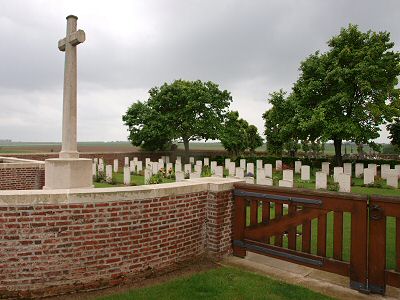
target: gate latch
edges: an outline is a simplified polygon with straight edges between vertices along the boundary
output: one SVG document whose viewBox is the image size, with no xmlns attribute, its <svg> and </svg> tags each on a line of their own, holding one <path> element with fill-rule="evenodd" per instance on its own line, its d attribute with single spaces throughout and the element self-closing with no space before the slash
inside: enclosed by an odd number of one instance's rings
<svg viewBox="0 0 400 300">
<path fill-rule="evenodd" d="M 370 219 L 373 220 L 381 220 L 383 216 L 383 208 L 378 205 L 372 205 L 370 208 Z"/>
</svg>

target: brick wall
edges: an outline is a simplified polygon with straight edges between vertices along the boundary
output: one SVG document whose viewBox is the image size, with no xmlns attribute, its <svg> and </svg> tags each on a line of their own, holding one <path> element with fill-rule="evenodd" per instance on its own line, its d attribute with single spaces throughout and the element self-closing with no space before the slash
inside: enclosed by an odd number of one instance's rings
<svg viewBox="0 0 400 300">
<path fill-rule="evenodd" d="M 16 168 L 0 168 L 0 190 L 27 190 L 40 189 L 44 186 L 45 176 L 45 172 L 44 168 L 34 167 L 20 167 Z"/>
<path fill-rule="evenodd" d="M 44 191 L 35 191 L 35 195 L 29 195 L 28 191 L 22 196 L 0 194 L 0 298 L 15 297 L 39 297 L 112 286 L 134 277 L 172 268 L 178 263 L 191 260 L 206 254 L 219 258 L 231 252 L 232 214 L 232 186 L 215 191 L 209 190 L 210 184 L 200 183 L 182 183 L 182 188 L 165 187 L 152 190 L 137 187 L 127 188 L 122 192 L 114 192 L 109 189 L 104 193 L 91 190 L 91 193 L 48 194 Z"/>
</svg>

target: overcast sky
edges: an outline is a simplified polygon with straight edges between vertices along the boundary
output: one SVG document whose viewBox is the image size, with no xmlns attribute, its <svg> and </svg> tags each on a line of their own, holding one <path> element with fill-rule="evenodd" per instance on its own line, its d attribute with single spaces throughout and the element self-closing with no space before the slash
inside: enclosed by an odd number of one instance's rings
<svg viewBox="0 0 400 300">
<path fill-rule="evenodd" d="M 301 60 L 318 49 L 325 50 L 327 41 L 350 23 L 358 24 L 361 30 L 390 31 L 396 50 L 400 50 L 400 0 L 394 0 L 351 0 L 300 0 L 258 1 L 190 0 L 102 1 L 0 0 L 0 139 L 11 139 L 15 141 L 61 141 L 62 98 L 64 54 L 57 49 L 57 41 L 65 36 L 66 24 L 65 17 L 70 14 L 78 15 L 78 27 L 86 32 L 86 42 L 78 46 L 78 140 L 83 141 L 96 141 L 127 140 L 127 132 L 121 121 L 121 116 L 134 101 L 148 99 L 147 91 L 152 87 L 178 79 L 213 81 L 231 92 L 233 99 L 231 109 L 238 110 L 241 117 L 254 124 L 263 132 L 262 113 L 270 107 L 266 101 L 268 94 L 281 88 L 289 91 L 298 76 L 298 68 Z M 379 141 L 387 142 L 387 133 L 383 132 Z"/>
</svg>

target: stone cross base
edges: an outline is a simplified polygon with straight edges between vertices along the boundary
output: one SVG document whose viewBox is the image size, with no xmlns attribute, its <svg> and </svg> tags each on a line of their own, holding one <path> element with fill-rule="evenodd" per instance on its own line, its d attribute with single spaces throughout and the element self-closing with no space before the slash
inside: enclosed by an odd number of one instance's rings
<svg viewBox="0 0 400 300">
<path fill-rule="evenodd" d="M 63 189 L 86 188 L 93 188 L 92 167 L 92 159 L 82 159 L 84 158 L 77 159 L 69 158 L 71 159 L 63 158 L 54 158 L 45 160 L 45 186 L 42 188 L 47 190 L 52 189 Z"/>
</svg>

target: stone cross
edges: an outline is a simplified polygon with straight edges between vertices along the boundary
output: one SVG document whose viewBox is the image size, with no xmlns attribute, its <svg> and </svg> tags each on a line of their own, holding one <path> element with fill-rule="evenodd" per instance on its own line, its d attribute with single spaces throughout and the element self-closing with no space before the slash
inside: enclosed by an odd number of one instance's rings
<svg viewBox="0 0 400 300">
<path fill-rule="evenodd" d="M 67 18 L 67 24 L 66 37 L 58 41 L 58 46 L 59 50 L 65 52 L 64 84 L 63 97 L 63 114 L 62 137 L 62 148 L 59 157 L 62 158 L 78 158 L 79 156 L 77 149 L 77 51 L 76 46 L 85 41 L 85 34 L 83 30 L 77 30 L 77 17 L 73 15 L 69 15 Z"/>
</svg>

